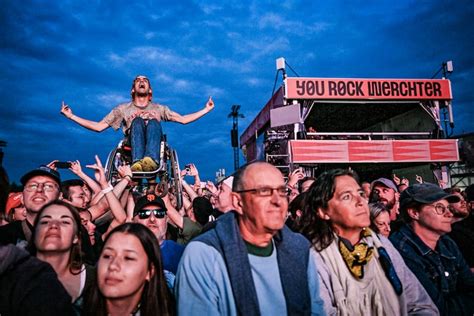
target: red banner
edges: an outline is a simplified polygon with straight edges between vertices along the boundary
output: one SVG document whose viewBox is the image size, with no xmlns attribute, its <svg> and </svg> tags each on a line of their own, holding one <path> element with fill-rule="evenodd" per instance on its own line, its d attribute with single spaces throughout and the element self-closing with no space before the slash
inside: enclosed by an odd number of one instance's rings
<svg viewBox="0 0 474 316">
<path fill-rule="evenodd" d="M 445 79 L 441 80 L 437 79 L 428 80 L 424 79 L 370 79 L 326 78 L 289 78 L 286 79 L 285 90 L 285 99 L 344 99 L 351 100 L 355 99 L 380 100 L 451 100 L 452 97 L 450 81 Z"/>
<path fill-rule="evenodd" d="M 293 163 L 373 163 L 377 162 L 381 163 L 402 162 L 453 162 L 459 160 L 458 141 L 455 139 L 444 139 L 442 140 L 378 140 L 374 141 L 370 140 L 294 140 L 290 141 L 290 146 L 291 158 Z"/>
</svg>

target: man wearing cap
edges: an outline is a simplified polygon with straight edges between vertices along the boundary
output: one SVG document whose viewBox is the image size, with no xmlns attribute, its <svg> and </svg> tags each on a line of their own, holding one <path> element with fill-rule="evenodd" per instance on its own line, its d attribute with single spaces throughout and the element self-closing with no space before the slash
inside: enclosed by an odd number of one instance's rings
<svg viewBox="0 0 474 316">
<path fill-rule="evenodd" d="M 52 201 L 58 199 L 60 192 L 60 177 L 58 172 L 46 166 L 42 166 L 25 174 L 20 180 L 23 185 L 22 201 L 26 209 L 26 219 L 22 221 L 16 221 L 4 226 L 0 227 L 0 244 L 15 244 L 20 247 L 25 248 L 30 240 L 33 226 L 36 216 L 39 211 L 43 206 Z"/>
<path fill-rule="evenodd" d="M 101 132 L 109 127 L 113 127 L 117 131 L 122 124 L 124 133 L 130 136 L 132 151 L 132 171 L 155 171 L 159 166 L 159 158 L 162 130 L 160 121 L 173 121 L 183 124 L 187 124 L 196 120 L 211 111 L 214 107 L 214 102 L 210 96 L 204 108 L 194 113 L 182 115 L 170 110 L 167 106 L 151 102 L 153 93 L 149 79 L 144 76 L 137 76 L 132 83 L 131 93 L 132 101 L 118 105 L 105 117 L 99 122 L 92 121 L 85 119 L 73 114 L 71 108 L 63 102 L 61 109 L 61 113 L 68 118 L 81 126 L 96 132 Z"/>
<path fill-rule="evenodd" d="M 412 185 L 402 192 L 400 199 L 400 209 L 402 218 L 404 222 L 399 231 L 391 235 L 390 239 L 404 259 L 407 266 L 411 269 L 437 306 L 442 315 L 472 315 L 474 311 L 474 274 L 469 268 L 456 244 L 446 234 L 451 231 L 452 215 L 449 209 L 449 203 L 459 202 L 459 197 L 445 192 L 436 185 L 428 183 Z"/>
<path fill-rule="evenodd" d="M 219 215 L 215 217 L 217 217 L 223 214 L 232 210 L 233 210 L 232 199 L 231 194 L 232 190 L 232 186 L 234 177 L 230 176 L 222 180 L 218 186 L 218 190 L 217 195 L 215 207 L 220 212 L 215 215 Z"/>
<path fill-rule="evenodd" d="M 282 174 L 277 168 L 265 162 L 257 162 L 245 166 L 234 174 L 232 198 L 235 211 L 224 213 L 213 228 L 195 238 L 187 245 L 179 266 L 175 286 L 178 315 L 295 315 L 324 314 L 322 301 L 319 296 L 319 287 L 316 267 L 309 254 L 309 243 L 302 235 L 291 232 L 285 225 L 288 203 L 286 185 Z"/>
<path fill-rule="evenodd" d="M 394 182 L 386 178 L 380 178 L 372 182 L 371 187 L 371 197 L 370 202 L 379 202 L 384 204 L 390 212 L 390 220 L 392 221 L 396 220 L 398 213 L 398 206 L 397 204 L 399 195 L 397 187 Z"/>
<path fill-rule="evenodd" d="M 158 196 L 154 194 L 148 194 L 138 199 L 135 205 L 133 215 L 133 221 L 147 226 L 153 233 L 156 237 L 160 245 L 162 256 L 164 269 L 173 273 L 176 274 L 179 261 L 184 250 L 183 246 L 171 240 L 166 240 L 167 226 L 167 209 L 163 200 Z"/>
</svg>

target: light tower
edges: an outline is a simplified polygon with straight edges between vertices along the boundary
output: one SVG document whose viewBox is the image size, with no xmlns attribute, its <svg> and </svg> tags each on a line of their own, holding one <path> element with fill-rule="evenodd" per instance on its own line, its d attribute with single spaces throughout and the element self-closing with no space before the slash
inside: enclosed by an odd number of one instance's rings
<svg viewBox="0 0 474 316">
<path fill-rule="evenodd" d="M 239 113 L 240 107 L 240 105 L 233 105 L 232 104 L 231 111 L 228 116 L 228 118 L 232 117 L 233 121 L 233 127 L 231 131 L 231 142 L 234 152 L 234 170 L 238 169 L 240 164 L 239 161 L 239 154 L 238 150 L 239 146 L 238 135 L 238 119 L 240 118 L 244 118 L 244 115 L 243 115 Z"/>
</svg>

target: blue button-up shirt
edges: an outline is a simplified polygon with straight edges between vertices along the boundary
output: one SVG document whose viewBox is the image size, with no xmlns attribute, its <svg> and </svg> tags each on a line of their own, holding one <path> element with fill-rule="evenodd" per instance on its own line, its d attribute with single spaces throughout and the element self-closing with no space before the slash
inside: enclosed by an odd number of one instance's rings
<svg viewBox="0 0 474 316">
<path fill-rule="evenodd" d="M 474 274 L 470 269 L 454 241 L 445 235 L 439 238 L 435 251 L 428 247 L 415 233 L 410 226 L 404 224 L 399 231 L 392 234 L 390 238 L 393 244 L 399 251 L 408 266 L 416 276 L 424 287 L 438 308 L 442 315 L 472 315 L 474 312 Z"/>
</svg>

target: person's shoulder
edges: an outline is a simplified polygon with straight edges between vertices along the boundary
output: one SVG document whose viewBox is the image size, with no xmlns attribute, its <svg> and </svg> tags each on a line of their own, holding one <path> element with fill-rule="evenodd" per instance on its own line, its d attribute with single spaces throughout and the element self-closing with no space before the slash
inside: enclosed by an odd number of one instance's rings
<svg viewBox="0 0 474 316">
<path fill-rule="evenodd" d="M 166 240 L 163 241 L 161 249 L 162 248 L 169 248 L 175 250 L 179 250 L 184 251 L 185 247 L 183 245 L 179 244 L 176 242 L 175 241 L 166 239 Z"/>
<path fill-rule="evenodd" d="M 15 243 L 18 238 L 22 238 L 23 232 L 22 230 L 21 221 L 14 221 L 4 226 L 0 226 L 0 244 L 4 244 Z"/>
</svg>

